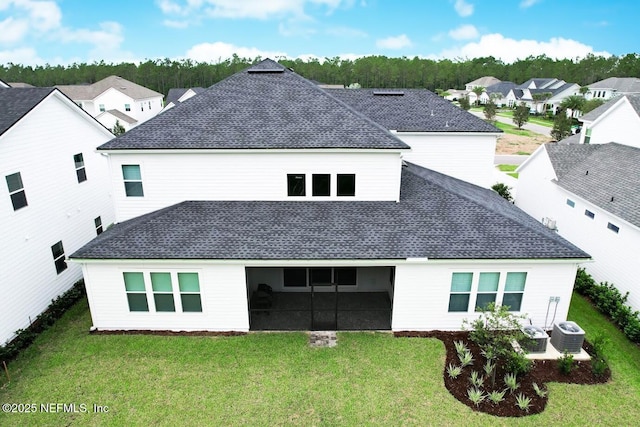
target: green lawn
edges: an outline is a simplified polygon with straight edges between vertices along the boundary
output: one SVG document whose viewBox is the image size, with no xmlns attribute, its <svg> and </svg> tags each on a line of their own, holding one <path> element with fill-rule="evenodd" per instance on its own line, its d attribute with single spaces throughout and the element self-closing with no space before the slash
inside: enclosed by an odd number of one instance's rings
<svg viewBox="0 0 640 427">
<path fill-rule="evenodd" d="M 504 123 L 496 121 L 492 124 L 496 127 L 502 130 L 506 133 L 511 134 L 530 137 L 537 135 L 536 133 L 525 129 L 519 129 L 514 125 Z"/>
<path fill-rule="evenodd" d="M 519 175 L 519 174 L 514 171 L 517 169 L 518 165 L 499 164 L 498 166 L 497 164 L 498 170 L 508 173 L 506 174 L 510 176 L 511 176 L 517 179 Z"/>
<path fill-rule="evenodd" d="M 550 384 L 550 404 L 542 414 L 518 419 L 504 419 L 474 412 L 453 398 L 443 386 L 444 345 L 436 339 L 396 338 L 384 333 L 341 333 L 336 348 L 314 349 L 308 347 L 304 333 L 264 333 L 235 337 L 176 337 L 116 335 L 89 335 L 90 318 L 85 299 L 77 304 L 52 328 L 39 337 L 33 345 L 9 366 L 12 382 L 1 379 L 0 403 L 68 403 L 87 404 L 89 413 L 0 414 L 0 425 L 302 425 L 514 425 L 632 425 L 640 416 L 640 350 L 627 342 L 579 297 L 573 304 L 570 317 L 586 329 L 589 336 L 602 329 L 612 338 L 611 361 L 614 379 L 606 385 L 590 386 Z M 92 404 L 109 406 L 108 413 L 92 413 Z"/>
<path fill-rule="evenodd" d="M 530 114 L 529 118 L 528 123 L 530 123 L 548 127 L 551 128 L 553 127 L 553 121 L 548 119 L 543 118 L 538 116 L 531 116 Z M 513 117 L 513 110 L 504 110 L 502 111 L 498 111 L 496 115 L 507 118 L 512 119 Z"/>
</svg>

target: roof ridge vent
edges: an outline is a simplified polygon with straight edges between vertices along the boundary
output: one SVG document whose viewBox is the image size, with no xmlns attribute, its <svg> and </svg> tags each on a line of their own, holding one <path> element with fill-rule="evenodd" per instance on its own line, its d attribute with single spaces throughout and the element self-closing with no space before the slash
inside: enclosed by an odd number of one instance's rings
<svg viewBox="0 0 640 427">
<path fill-rule="evenodd" d="M 281 74 L 279 73 L 284 73 L 284 68 L 280 69 L 267 69 L 253 68 L 246 71 L 250 74 L 263 74 L 276 73 Z"/>
<path fill-rule="evenodd" d="M 434 115 L 434 111 L 432 108 L 430 115 L 431 116 L 433 117 Z"/>
<path fill-rule="evenodd" d="M 375 96 L 402 96 L 404 95 L 404 91 L 399 91 L 386 90 L 382 91 L 374 91 L 373 94 Z"/>
</svg>

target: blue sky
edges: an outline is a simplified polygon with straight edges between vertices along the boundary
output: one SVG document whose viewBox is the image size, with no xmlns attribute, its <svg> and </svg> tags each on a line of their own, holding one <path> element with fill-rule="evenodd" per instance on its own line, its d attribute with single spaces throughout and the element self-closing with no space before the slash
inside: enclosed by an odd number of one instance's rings
<svg viewBox="0 0 640 427">
<path fill-rule="evenodd" d="M 435 59 L 471 58 L 490 55 L 508 62 L 531 55 L 545 54 L 554 58 L 581 58 L 590 53 L 598 55 L 621 55 L 637 52 L 637 44 L 640 39 L 640 2 L 635 0 L 581 1 L 547 0 L 0 0 L 0 63 L 16 63 L 29 65 L 100 61 L 115 62 L 164 58 L 214 62 L 226 59 L 234 53 L 244 57 L 322 58 L 339 56 L 352 59 L 368 55 L 420 57 Z"/>
</svg>

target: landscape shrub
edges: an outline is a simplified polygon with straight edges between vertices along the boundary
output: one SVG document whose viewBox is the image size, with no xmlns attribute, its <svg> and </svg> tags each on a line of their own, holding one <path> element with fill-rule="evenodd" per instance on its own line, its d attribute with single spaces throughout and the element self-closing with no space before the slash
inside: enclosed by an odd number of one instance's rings
<svg viewBox="0 0 640 427">
<path fill-rule="evenodd" d="M 29 327 L 16 331 L 16 337 L 11 341 L 0 347 L 0 362 L 7 362 L 14 359 L 19 353 L 30 345 L 37 337 L 42 332 L 52 325 L 72 306 L 85 294 L 84 280 L 80 280 L 73 285 L 73 287 L 63 294 L 52 300 L 48 308 L 35 319 Z"/>
<path fill-rule="evenodd" d="M 607 315 L 626 336 L 631 341 L 635 343 L 640 343 L 640 319 L 639 312 L 634 310 L 626 304 L 628 296 L 628 292 L 624 295 L 612 284 L 605 282 L 598 284 L 583 268 L 579 268 L 576 277 L 574 288 L 579 294 L 586 296 L 591 299 L 593 303 L 603 314 Z"/>
</svg>

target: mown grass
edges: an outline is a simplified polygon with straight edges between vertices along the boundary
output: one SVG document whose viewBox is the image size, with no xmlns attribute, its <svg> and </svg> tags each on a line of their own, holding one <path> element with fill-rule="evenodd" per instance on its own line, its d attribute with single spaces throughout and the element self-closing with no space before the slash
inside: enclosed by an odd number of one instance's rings
<svg viewBox="0 0 640 427">
<path fill-rule="evenodd" d="M 519 174 L 514 171 L 517 169 L 518 165 L 498 164 L 500 165 L 497 165 L 498 170 L 508 173 L 506 174 L 517 179 L 519 175 Z"/>
<path fill-rule="evenodd" d="M 266 333 L 232 337 L 185 337 L 110 335 L 89 335 L 90 318 L 85 300 L 79 303 L 10 365 L 11 381 L 2 380 L 0 403 L 83 403 L 89 406 L 89 413 L 0 414 L 0 425 L 328 425 L 589 425 L 632 425 L 640 416 L 640 350 L 625 340 L 588 305 L 576 297 L 570 316 L 585 328 L 591 337 L 601 329 L 613 338 L 609 354 L 614 377 L 609 384 L 597 386 L 551 384 L 549 406 L 542 414 L 518 419 L 503 419 L 475 412 L 452 397 L 443 386 L 444 345 L 436 339 L 396 338 L 386 333 L 341 333 L 336 348 L 312 349 L 307 344 L 307 336 L 302 333 Z M 109 413 L 90 413 L 93 403 L 109 406 Z"/>
<path fill-rule="evenodd" d="M 534 137 L 537 133 L 524 129 L 518 129 L 515 125 L 511 125 L 497 121 L 492 124 L 504 132 L 510 134 L 529 137 Z"/>
<path fill-rule="evenodd" d="M 539 125 L 551 128 L 553 127 L 553 121 L 548 119 L 543 118 L 538 116 L 534 116 L 530 115 L 528 121 L 530 123 Z M 513 110 L 503 110 L 497 112 L 496 115 L 507 118 L 512 119 L 513 117 Z"/>
</svg>

